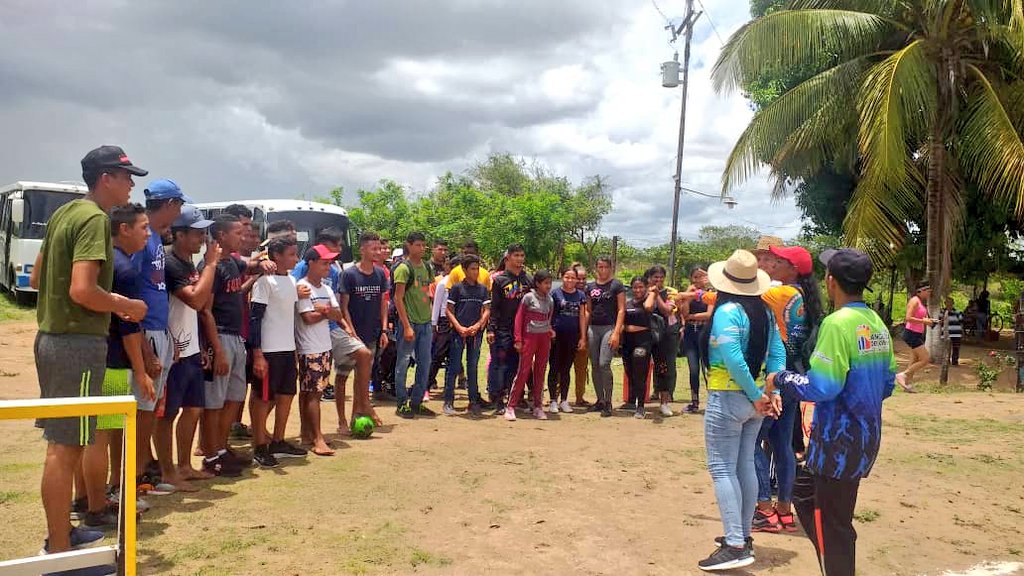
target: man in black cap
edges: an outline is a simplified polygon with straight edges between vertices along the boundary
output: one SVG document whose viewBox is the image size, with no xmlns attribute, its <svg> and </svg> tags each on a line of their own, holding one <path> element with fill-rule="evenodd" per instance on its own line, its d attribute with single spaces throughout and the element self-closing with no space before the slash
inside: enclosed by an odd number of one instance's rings
<svg viewBox="0 0 1024 576">
<path fill-rule="evenodd" d="M 115 146 L 103 146 L 88 153 L 82 160 L 83 179 L 89 190 L 84 198 L 67 203 L 55 212 L 49 221 L 41 249 L 32 273 L 31 284 L 38 289 L 37 316 L 39 328 L 35 343 L 35 361 L 42 398 L 55 398 L 100 396 L 106 366 L 107 336 L 111 312 L 126 321 L 140 322 L 148 310 L 144 302 L 111 293 L 113 278 L 113 249 L 108 212 L 115 206 L 127 204 L 134 184 L 131 176 L 145 176 L 148 172 L 133 165 L 122 149 Z M 46 553 L 62 552 L 93 543 L 104 535 L 100 532 L 72 527 L 69 522 L 72 491 L 75 473 L 79 470 L 85 445 L 92 443 L 96 426 L 96 416 L 77 418 L 50 418 L 37 421 L 48 443 L 41 489 L 49 536 L 42 547 Z M 80 576 L 109 573 L 111 566 L 57 572 L 66 576 Z"/>
<path fill-rule="evenodd" d="M 804 468 L 798 471 L 794 492 L 794 504 L 801 523 L 815 547 L 822 573 L 831 576 L 854 576 L 856 532 L 852 523 L 861 478 L 867 477 L 876 459 L 880 445 L 882 402 L 893 393 L 896 365 L 888 326 L 863 302 L 863 293 L 872 277 L 872 265 L 867 255 L 856 249 L 825 250 L 820 259 L 827 266 L 826 287 L 836 310 L 822 321 L 807 375 L 785 370 L 769 376 L 768 383 L 803 401 L 815 402 L 814 422 Z"/>
</svg>

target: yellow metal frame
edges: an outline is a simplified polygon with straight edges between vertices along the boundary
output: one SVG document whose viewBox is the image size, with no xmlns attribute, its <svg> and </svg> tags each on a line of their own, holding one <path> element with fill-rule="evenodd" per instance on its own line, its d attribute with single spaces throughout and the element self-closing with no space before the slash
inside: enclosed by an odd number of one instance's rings
<svg viewBox="0 0 1024 576">
<path fill-rule="evenodd" d="M 123 524 L 120 528 L 119 545 L 80 551 L 74 551 L 22 559 L 0 562 L 0 576 L 15 576 L 86 567 L 108 563 L 112 554 L 116 559 L 120 551 L 119 563 L 125 576 L 136 576 L 136 547 L 137 543 L 135 470 L 136 466 L 136 402 L 133 396 L 13 400 L 0 401 L 0 420 L 77 417 L 99 415 L 125 415 L 123 462 L 123 479 L 121 493 L 121 505 Z"/>
</svg>

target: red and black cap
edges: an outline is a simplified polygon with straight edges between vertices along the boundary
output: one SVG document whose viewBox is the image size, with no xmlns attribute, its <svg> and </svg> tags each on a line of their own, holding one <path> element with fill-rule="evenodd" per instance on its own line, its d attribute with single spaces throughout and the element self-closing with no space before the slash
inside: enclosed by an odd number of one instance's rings
<svg viewBox="0 0 1024 576">
<path fill-rule="evenodd" d="M 148 176 L 148 171 L 135 166 L 121 147 L 109 145 L 104 145 L 90 151 L 81 161 L 83 174 L 96 174 L 111 170 L 122 169 L 135 176 Z"/>
</svg>

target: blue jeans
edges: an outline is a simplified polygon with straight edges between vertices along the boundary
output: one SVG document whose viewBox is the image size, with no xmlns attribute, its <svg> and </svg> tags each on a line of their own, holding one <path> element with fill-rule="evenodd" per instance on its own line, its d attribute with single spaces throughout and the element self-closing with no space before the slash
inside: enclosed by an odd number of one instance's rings
<svg viewBox="0 0 1024 576">
<path fill-rule="evenodd" d="M 489 400 L 497 404 L 505 403 L 504 396 L 510 391 L 512 383 L 519 366 L 519 354 L 514 347 L 514 336 L 510 333 L 496 332 L 494 343 L 490 345 L 490 362 L 488 368 L 488 380 L 487 384 Z"/>
<path fill-rule="evenodd" d="M 774 460 L 775 473 L 778 483 L 778 502 L 792 502 L 796 470 L 796 461 L 792 443 L 794 423 L 799 410 L 799 401 L 784 396 L 782 412 L 778 420 L 771 418 L 764 418 L 756 443 L 755 462 L 758 479 L 758 501 L 765 502 L 771 500 L 771 460 Z M 769 446 L 770 453 L 763 448 L 766 440 Z"/>
<path fill-rule="evenodd" d="M 428 385 L 429 372 L 432 356 L 432 326 L 429 322 L 422 324 L 411 324 L 414 332 L 414 340 L 406 341 L 400 323 L 396 329 L 397 351 L 397 361 L 395 371 L 395 384 L 397 401 L 399 406 L 403 405 L 407 400 L 414 409 L 421 404 Z M 406 389 L 406 379 L 411 359 L 415 356 L 416 362 L 414 381 L 411 393 Z"/>
<path fill-rule="evenodd" d="M 726 543 L 734 547 L 743 547 L 751 532 L 751 524 L 757 501 L 757 478 L 754 462 L 755 443 L 763 419 L 743 392 L 709 391 L 704 420 L 708 470 L 714 482 L 715 492 L 725 533 Z"/>
<path fill-rule="evenodd" d="M 463 351 L 466 351 L 466 363 L 467 385 L 470 403 L 479 405 L 480 399 L 478 380 L 478 366 L 481 350 L 483 333 L 481 332 L 472 337 L 464 338 L 456 333 L 452 333 L 449 345 L 449 354 L 444 387 L 444 401 L 449 404 L 454 402 L 454 393 L 456 377 L 463 372 L 462 361 Z"/>
</svg>

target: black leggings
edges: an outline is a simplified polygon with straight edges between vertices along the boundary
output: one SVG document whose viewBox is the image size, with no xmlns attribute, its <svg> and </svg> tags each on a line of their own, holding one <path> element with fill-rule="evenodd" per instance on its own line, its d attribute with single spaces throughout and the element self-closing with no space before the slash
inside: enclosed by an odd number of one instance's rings
<svg viewBox="0 0 1024 576">
<path fill-rule="evenodd" d="M 645 330 L 638 332 L 623 332 L 623 339 L 622 356 L 629 383 L 629 403 L 638 406 L 643 405 L 645 398 L 647 377 L 650 370 L 652 341 L 650 331 Z"/>
<path fill-rule="evenodd" d="M 551 401 L 567 401 L 570 377 L 579 343 L 579 335 L 570 333 L 556 333 L 552 346 L 548 384 L 549 397 Z"/>
<path fill-rule="evenodd" d="M 688 323 L 685 328 L 683 336 L 685 353 L 687 360 L 691 393 L 691 402 L 698 402 L 700 394 L 700 355 L 699 348 L 700 328 Z"/>
</svg>

